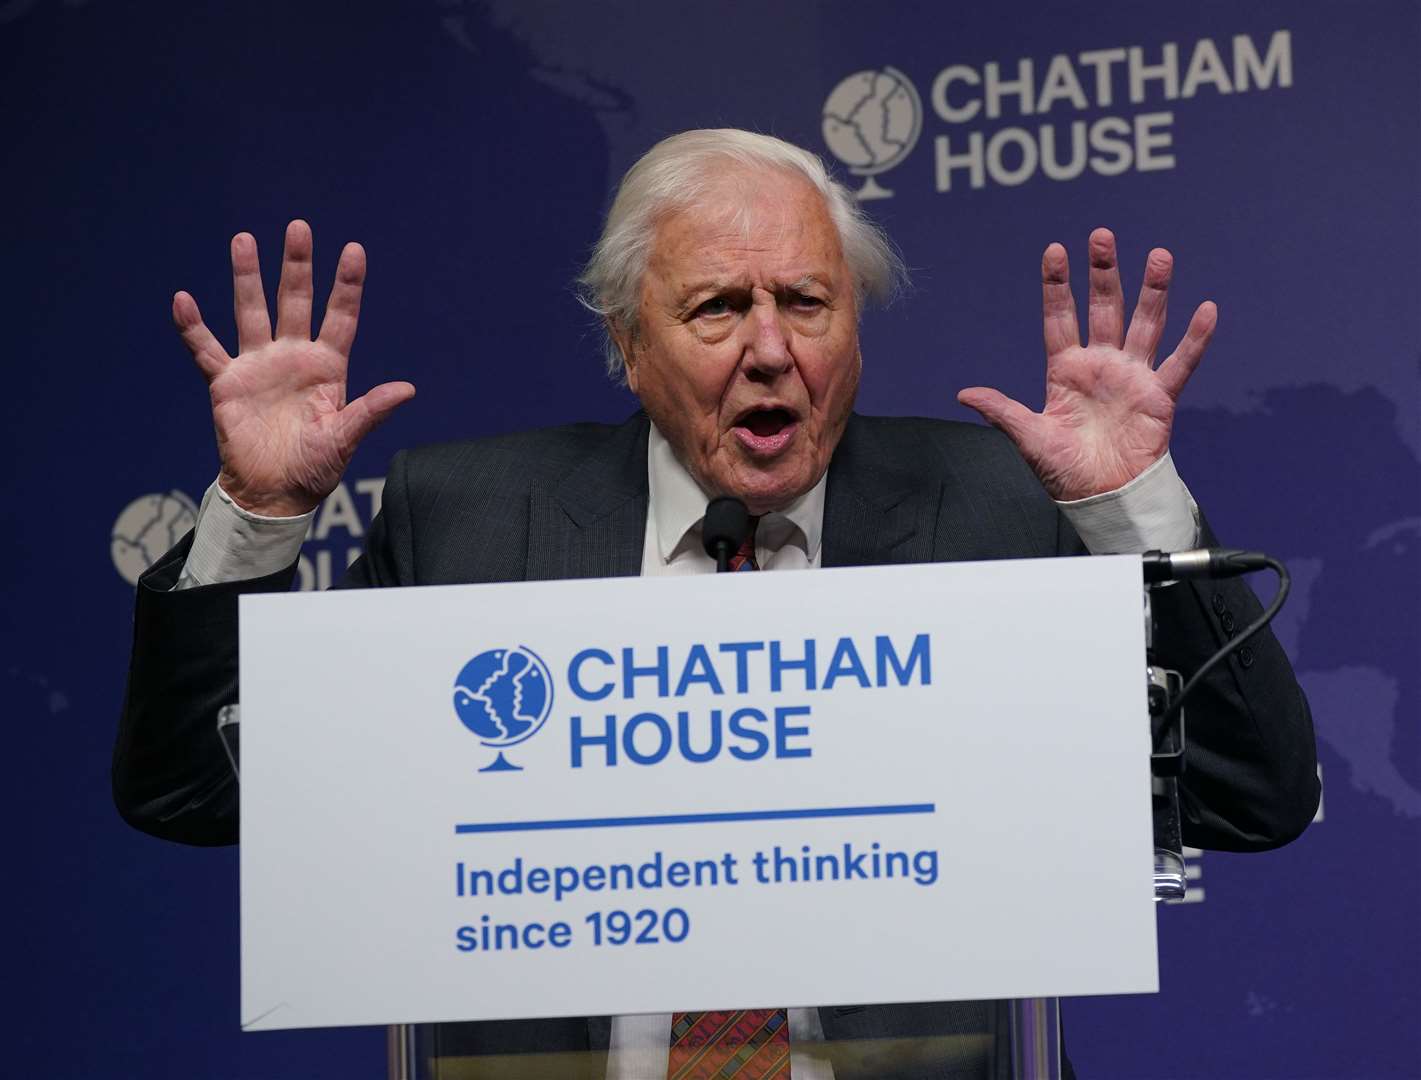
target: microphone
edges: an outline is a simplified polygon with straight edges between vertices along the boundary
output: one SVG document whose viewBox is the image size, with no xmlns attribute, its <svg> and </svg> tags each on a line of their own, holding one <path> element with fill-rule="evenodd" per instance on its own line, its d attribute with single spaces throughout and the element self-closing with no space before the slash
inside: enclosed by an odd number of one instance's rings
<svg viewBox="0 0 1421 1080">
<path fill-rule="evenodd" d="M 732 496 L 720 496 L 708 502 L 702 529 L 702 538 L 706 553 L 716 560 L 717 572 L 728 572 L 730 558 L 750 534 L 751 526 L 748 509 L 742 501 Z"/>
<path fill-rule="evenodd" d="M 1239 576 L 1267 568 L 1273 561 L 1264 553 L 1227 548 L 1208 548 L 1169 553 L 1153 550 L 1143 554 L 1143 576 L 1145 583 L 1150 583 L 1197 578 L 1223 578 Z"/>
</svg>

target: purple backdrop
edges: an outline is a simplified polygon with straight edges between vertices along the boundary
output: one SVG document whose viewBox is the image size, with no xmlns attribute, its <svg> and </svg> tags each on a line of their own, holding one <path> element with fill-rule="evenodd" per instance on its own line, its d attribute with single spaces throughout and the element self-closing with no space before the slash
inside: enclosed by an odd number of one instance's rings
<svg viewBox="0 0 1421 1080">
<path fill-rule="evenodd" d="M 1171 340 L 1199 299 L 1218 300 L 1222 327 L 1177 424 L 1175 459 L 1223 537 L 1287 557 L 1297 582 L 1279 629 L 1314 703 L 1325 787 L 1324 818 L 1296 845 L 1265 856 L 1196 856 L 1189 901 L 1160 910 L 1163 993 L 1067 1003 L 1070 1050 L 1083 1076 L 1420 1076 L 1421 624 L 1421 384 L 1417 273 L 1421 17 L 1415 2 L 1091 4 L 1088 15 L 1017 0 L 973 6 L 551 4 L 509 0 L 360 4 L 0 0 L 0 116 L 6 152 L 1 283 L 11 387 L 5 398 L 9 761 L 11 981 L 22 1001 L 17 1076 L 383 1076 L 382 1031 L 238 1034 L 236 851 L 171 847 L 125 828 L 110 806 L 107 773 L 128 648 L 132 579 L 181 529 L 216 468 L 203 385 L 167 324 L 171 292 L 187 287 L 230 341 L 227 237 L 251 229 L 271 260 L 289 216 L 312 221 L 322 279 L 347 238 L 364 242 L 372 264 L 353 382 L 410 377 L 421 396 L 365 445 L 307 547 L 306 581 L 324 584 L 359 543 L 385 463 L 399 445 L 627 413 L 632 401 L 601 376 L 594 330 L 569 291 L 616 176 L 656 137 L 691 126 L 736 125 L 771 131 L 868 170 L 891 196 L 873 202 L 916 272 L 913 294 L 865 323 L 864 411 L 960 416 L 954 391 L 981 382 L 1039 401 L 1038 256 L 1056 238 L 1080 258 L 1091 226 L 1115 228 L 1132 289 L 1149 246 L 1168 244 L 1179 260 Z M 872 72 L 859 99 L 841 81 Z"/>
</svg>

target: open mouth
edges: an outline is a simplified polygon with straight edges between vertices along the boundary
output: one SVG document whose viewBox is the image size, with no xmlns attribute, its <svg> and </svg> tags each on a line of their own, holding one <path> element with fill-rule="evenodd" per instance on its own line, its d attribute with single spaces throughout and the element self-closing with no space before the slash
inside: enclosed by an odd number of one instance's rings
<svg viewBox="0 0 1421 1080">
<path fill-rule="evenodd" d="M 742 445 L 756 454 L 772 454 L 781 450 L 789 443 L 798 427 L 798 420 L 789 410 L 779 407 L 750 409 L 737 418 L 734 430 Z"/>
</svg>

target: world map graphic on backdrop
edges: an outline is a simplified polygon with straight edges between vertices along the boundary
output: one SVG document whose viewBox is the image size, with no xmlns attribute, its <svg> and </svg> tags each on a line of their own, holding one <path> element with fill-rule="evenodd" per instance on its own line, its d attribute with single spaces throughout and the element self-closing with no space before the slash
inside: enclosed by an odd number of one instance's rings
<svg viewBox="0 0 1421 1080">
<path fill-rule="evenodd" d="M 1276 389 L 1228 410 L 1181 410 L 1177 428 L 1188 441 L 1182 453 L 1204 478 L 1237 472 L 1236 460 L 1267 461 L 1279 445 L 1290 446 L 1290 469 L 1270 475 L 1271 498 L 1298 506 L 1320 505 L 1329 518 L 1329 528 L 1295 531 L 1274 541 L 1294 576 L 1293 592 L 1274 629 L 1291 657 L 1312 707 L 1318 737 L 1343 763 L 1341 774 L 1356 793 L 1377 800 L 1400 819 L 1421 820 L 1421 776 L 1415 718 L 1421 714 L 1421 671 L 1417 670 L 1418 640 L 1394 634 L 1395 619 L 1421 602 L 1421 588 L 1415 570 L 1421 555 L 1421 517 L 1414 516 L 1405 479 L 1421 473 L 1421 463 L 1397 430 L 1395 406 L 1376 390 L 1347 393 L 1335 387 L 1313 385 Z M 1286 432 L 1313 432 L 1312 440 L 1290 439 Z"/>
</svg>

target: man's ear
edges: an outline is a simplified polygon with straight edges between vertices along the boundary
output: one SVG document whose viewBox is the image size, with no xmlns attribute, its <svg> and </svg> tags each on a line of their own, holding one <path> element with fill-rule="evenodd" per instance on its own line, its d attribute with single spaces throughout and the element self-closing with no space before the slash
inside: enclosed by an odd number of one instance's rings
<svg viewBox="0 0 1421 1080">
<path fill-rule="evenodd" d="M 637 392 L 638 371 L 637 366 L 637 353 L 635 347 L 635 333 L 619 320 L 609 319 L 607 323 L 607 330 L 622 357 L 626 383 L 633 393 Z"/>
</svg>

